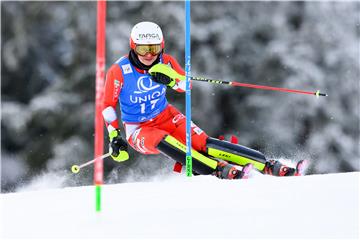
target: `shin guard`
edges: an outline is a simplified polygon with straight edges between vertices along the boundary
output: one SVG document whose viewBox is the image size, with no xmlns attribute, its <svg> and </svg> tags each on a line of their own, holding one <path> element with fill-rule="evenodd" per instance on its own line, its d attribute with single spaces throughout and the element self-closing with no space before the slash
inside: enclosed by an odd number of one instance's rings
<svg viewBox="0 0 360 240">
<path fill-rule="evenodd" d="M 184 165 L 186 164 L 186 146 L 175 138 L 170 135 L 166 135 L 160 142 L 157 147 L 158 150 L 172 159 Z M 193 149 L 192 150 L 192 166 L 194 171 L 199 174 L 206 175 L 213 174 L 217 167 L 217 161 L 213 159 L 207 157 Z"/>
</svg>

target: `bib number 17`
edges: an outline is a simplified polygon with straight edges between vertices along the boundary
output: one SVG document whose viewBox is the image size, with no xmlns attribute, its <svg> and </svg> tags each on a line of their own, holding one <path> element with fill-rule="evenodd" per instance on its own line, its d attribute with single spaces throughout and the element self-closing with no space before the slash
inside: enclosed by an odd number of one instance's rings
<svg viewBox="0 0 360 240">
<path fill-rule="evenodd" d="M 159 102 L 159 99 L 155 99 L 150 101 L 151 105 L 151 110 L 152 110 L 154 109 L 157 102 L 158 100 Z M 144 103 L 142 103 L 140 104 L 141 108 L 141 112 L 142 114 L 145 113 L 146 108 L 146 104 Z"/>
</svg>

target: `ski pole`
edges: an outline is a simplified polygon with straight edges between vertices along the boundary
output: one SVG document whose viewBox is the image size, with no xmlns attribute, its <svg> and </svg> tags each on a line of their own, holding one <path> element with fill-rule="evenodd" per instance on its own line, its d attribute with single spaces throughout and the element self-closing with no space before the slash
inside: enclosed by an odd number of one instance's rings
<svg viewBox="0 0 360 240">
<path fill-rule="evenodd" d="M 328 95 L 324 93 L 320 93 L 320 91 L 313 92 L 284 88 L 274 87 L 259 85 L 244 83 L 235 82 L 211 79 L 199 77 L 190 77 L 191 80 L 195 81 L 199 81 L 211 83 L 216 84 L 221 84 L 233 86 L 260 89 L 277 91 L 294 93 L 303 94 L 315 95 L 316 97 L 323 96 L 328 96 Z M 173 79 L 176 79 L 185 80 L 185 76 L 182 75 L 178 73 L 173 69 L 167 65 L 165 64 L 157 64 L 150 68 L 148 73 L 152 74 L 157 73 L 161 73 L 166 75 Z"/>
<path fill-rule="evenodd" d="M 320 91 L 313 92 L 298 90 L 291 89 L 285 88 L 274 87 L 259 85 L 243 83 L 227 81 L 217 80 L 204 78 L 198 77 L 191 77 L 191 80 L 198 81 L 206 82 L 216 84 L 221 84 L 233 86 L 243 87 L 259 89 L 269 90 L 285 92 L 296 93 L 301 94 L 305 94 L 314 95 L 318 97 L 321 96 L 328 96 L 328 95 L 324 93 L 320 93 Z"/>
<path fill-rule="evenodd" d="M 102 159 L 107 157 L 110 156 L 111 152 L 107 153 L 92 160 L 90 160 L 88 161 L 83 164 L 79 165 L 74 165 L 71 167 L 71 171 L 74 173 L 79 173 L 80 169 L 93 163 L 98 159 Z"/>
</svg>

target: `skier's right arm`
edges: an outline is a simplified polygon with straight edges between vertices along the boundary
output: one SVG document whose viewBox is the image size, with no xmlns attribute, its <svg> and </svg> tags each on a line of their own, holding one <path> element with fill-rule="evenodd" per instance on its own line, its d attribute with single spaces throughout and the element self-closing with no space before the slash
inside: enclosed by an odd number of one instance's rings
<svg viewBox="0 0 360 240">
<path fill-rule="evenodd" d="M 111 153 L 111 157 L 116 161 L 126 161 L 129 157 L 127 151 L 127 143 L 121 137 L 119 127 L 119 120 L 118 120 L 115 108 L 117 106 L 120 93 L 123 83 L 123 78 L 122 73 L 118 65 L 114 64 L 110 68 L 107 73 L 104 91 L 104 108 L 102 112 L 108 132 L 110 142 L 109 146 L 109 150 Z"/>
</svg>

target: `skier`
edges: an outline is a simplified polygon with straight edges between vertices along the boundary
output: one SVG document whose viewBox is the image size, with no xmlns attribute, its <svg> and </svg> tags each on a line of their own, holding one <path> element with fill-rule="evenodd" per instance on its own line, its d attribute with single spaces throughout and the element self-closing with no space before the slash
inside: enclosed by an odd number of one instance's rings
<svg viewBox="0 0 360 240">
<path fill-rule="evenodd" d="M 128 144 L 137 151 L 143 154 L 157 154 L 161 153 L 173 159 L 179 164 L 185 165 L 186 148 L 185 131 L 186 120 L 184 115 L 166 100 L 166 89 L 170 88 L 179 92 L 185 92 L 185 81 L 172 78 L 163 72 L 148 72 L 152 67 L 158 64 L 166 64 L 180 74 L 185 75 L 184 71 L 176 60 L 170 55 L 164 53 L 165 42 L 161 28 L 157 24 L 150 22 L 140 22 L 132 28 L 130 36 L 130 52 L 116 61 L 109 69 L 106 76 L 103 116 L 109 133 L 111 157 L 116 161 L 126 161 L 129 157 L 127 152 Z M 193 171 L 198 174 L 207 175 L 211 174 L 223 179 L 236 179 L 247 178 L 248 173 L 253 167 L 265 174 L 280 176 L 291 176 L 300 174 L 297 168 L 291 168 L 273 160 L 268 161 L 262 153 L 246 147 L 210 137 L 198 126 L 192 123 L 191 127 Z M 125 131 L 126 141 L 122 139 L 119 128 L 119 122 L 115 109 L 120 101 L 121 118 Z M 232 163 L 244 167 L 239 171 Z"/>
</svg>

